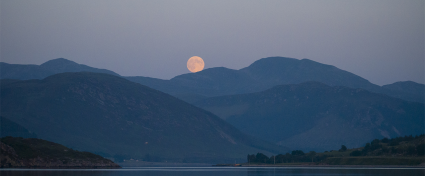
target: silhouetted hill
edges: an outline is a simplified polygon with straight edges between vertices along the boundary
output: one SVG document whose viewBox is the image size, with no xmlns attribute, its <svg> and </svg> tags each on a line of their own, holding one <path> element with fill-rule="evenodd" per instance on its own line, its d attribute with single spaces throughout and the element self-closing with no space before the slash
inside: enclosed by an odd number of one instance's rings
<svg viewBox="0 0 425 176">
<path fill-rule="evenodd" d="M 181 87 L 185 87 L 185 91 L 201 95 L 208 96 L 216 96 L 226 94 L 237 94 L 241 92 L 245 92 L 253 89 L 249 86 L 253 85 L 254 81 L 251 77 L 238 71 L 222 67 L 216 67 L 201 71 L 196 74 L 191 73 L 187 74 L 180 75 L 173 78 L 169 81 L 174 85 L 177 85 Z"/>
<path fill-rule="evenodd" d="M 271 57 L 258 60 L 249 66 L 240 70 L 263 84 L 269 85 L 264 87 L 270 88 L 276 85 L 291 84 L 313 81 L 321 82 L 334 87 L 334 85 L 358 88 L 373 89 L 379 89 L 379 86 L 372 84 L 367 80 L 349 72 L 339 69 L 335 66 L 323 64 L 307 59 L 297 60 L 297 59 L 278 57 Z"/>
<path fill-rule="evenodd" d="M 43 68 L 41 68 L 37 65 L 29 65 L 11 64 L 0 62 L 0 78 L 5 79 L 17 79 L 21 80 L 34 79 L 40 79 L 54 74 L 54 73 L 50 71 Z"/>
<path fill-rule="evenodd" d="M 255 90 L 252 86 L 254 82 L 250 77 L 238 71 L 222 67 L 212 68 L 206 69 L 196 74 L 190 73 L 177 76 L 169 80 L 164 80 L 140 76 L 128 77 L 124 77 L 127 79 L 134 82 L 149 86 L 149 87 L 168 93 L 185 101 L 190 102 L 194 102 L 210 96 L 216 96 L 226 94 L 237 94 L 241 92 L 245 92 Z"/>
<path fill-rule="evenodd" d="M 269 153 L 280 151 L 280 147 L 260 141 L 244 134 L 223 120 L 208 112 L 161 92 L 116 76 L 106 74 L 83 72 L 63 73 L 54 75 L 41 80 L 15 81 L 1 82 L 1 114 L 28 129 L 35 132 L 40 138 L 66 145 L 75 149 L 87 151 L 119 159 L 126 159 L 133 158 L 138 159 L 168 161 L 209 162 L 243 160 L 247 152 L 255 152 L 259 150 Z"/>
<path fill-rule="evenodd" d="M 411 100 L 412 101 L 420 102 L 424 103 L 425 91 L 425 85 L 411 81 L 401 81 L 395 83 L 382 86 L 385 90 L 383 91 L 384 93 L 398 98 Z"/>
<path fill-rule="evenodd" d="M 278 86 L 262 92 L 238 95 L 214 97 L 198 101 L 196 105 L 216 114 L 245 133 L 295 149 L 312 150 L 324 150 L 338 147 L 342 144 L 352 147 L 357 147 L 372 139 L 386 137 L 391 137 L 423 133 L 424 127 L 424 104 L 405 101 L 380 94 L 370 92 L 363 89 L 355 89 L 339 86 L 332 87 L 319 82 L 309 82 L 300 84 Z"/>
<path fill-rule="evenodd" d="M 102 73 L 109 74 L 117 76 L 119 76 L 118 74 L 112 71 L 104 69 L 101 69 L 95 68 L 81 64 L 76 63 L 72 61 L 63 58 L 60 58 L 56 59 L 50 60 L 40 65 L 40 67 L 44 68 L 53 72 L 55 73 L 53 74 L 68 72 L 89 72 Z"/>
<path fill-rule="evenodd" d="M 425 85 L 423 84 L 418 83 L 411 81 L 402 81 L 382 86 L 384 88 L 397 91 L 411 92 L 417 94 L 423 94 L 425 90 Z"/>
<path fill-rule="evenodd" d="M 100 69 L 91 67 L 81 64 L 76 63 L 72 61 L 62 58 L 57 58 L 59 59 L 54 59 L 46 62 L 40 65 L 29 65 L 11 64 L 0 62 L 0 69 L 1 73 L 0 75 L 0 79 L 17 79 L 21 80 L 36 79 L 42 79 L 49 76 L 59 73 L 70 72 L 91 72 L 104 73 L 119 76 L 117 73 L 104 69 Z"/>
<path fill-rule="evenodd" d="M 37 135 L 18 124 L 2 116 L 0 116 L 0 138 L 2 137 L 11 136 L 15 137 L 32 138 L 37 138 Z"/>
<path fill-rule="evenodd" d="M 25 139 L 20 137 L 12 137 L 8 137 L 0 138 L 1 162 L 0 167 L 4 168 L 17 167 L 39 167 L 46 168 L 71 167 L 100 168 L 104 167 L 111 168 L 119 168 L 120 166 L 107 159 L 93 153 L 76 151 L 59 144 L 40 139 L 29 138 Z"/>
</svg>

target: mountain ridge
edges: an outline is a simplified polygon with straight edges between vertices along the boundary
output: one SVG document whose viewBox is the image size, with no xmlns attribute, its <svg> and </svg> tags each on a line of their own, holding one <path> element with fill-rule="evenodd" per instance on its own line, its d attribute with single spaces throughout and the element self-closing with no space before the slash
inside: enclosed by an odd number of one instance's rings
<svg viewBox="0 0 425 176">
<path fill-rule="evenodd" d="M 191 103 L 192 103 L 207 97 L 236 94 L 251 93 L 265 90 L 277 85 L 288 84 L 293 84 L 310 81 L 317 81 L 325 83 L 332 86 L 345 86 L 353 88 L 362 88 L 377 93 L 385 94 L 406 100 L 424 103 L 425 99 L 424 93 L 425 85 L 417 83 L 413 84 L 406 84 L 404 81 L 402 88 L 392 88 L 391 84 L 382 86 L 378 86 L 359 76 L 331 65 L 324 64 L 308 59 L 297 59 L 285 57 L 266 57 L 258 60 L 251 64 L 247 67 L 237 70 L 221 67 L 209 68 L 196 73 L 189 73 L 176 76 L 172 79 L 168 80 L 139 76 L 125 76 L 126 79 L 142 84 L 169 94 Z M 65 72 L 77 72 L 84 71 L 105 73 L 118 76 L 116 73 L 105 69 L 99 69 L 76 63 L 63 58 L 59 58 L 45 62 L 39 66 L 35 65 L 27 65 L 9 64 L 0 62 L 0 78 L 19 79 L 23 80 L 32 79 L 41 79 L 54 74 Z M 415 87 L 415 91 L 410 91 L 411 87 Z"/>
<path fill-rule="evenodd" d="M 380 137 L 394 137 L 400 135 L 409 135 L 423 132 L 424 126 L 424 104 L 406 101 L 386 95 L 374 93 L 363 89 L 356 89 L 340 86 L 329 86 L 323 83 L 315 82 L 306 82 L 298 84 L 276 86 L 265 91 L 253 93 L 213 97 L 202 100 L 194 104 L 221 117 L 245 133 L 292 148 L 307 150 L 322 150 L 328 148 L 335 148 L 342 144 L 347 144 L 353 147 L 363 145 L 364 141 Z"/>
<path fill-rule="evenodd" d="M 403 89 L 393 90 L 388 89 L 388 86 L 378 86 L 359 76 L 331 65 L 324 64 L 307 59 L 298 60 L 298 59 L 283 57 L 268 57 L 256 61 L 247 67 L 237 70 L 220 67 L 211 68 L 195 73 L 189 73 L 180 75 L 168 80 L 157 80 L 153 83 L 145 78 L 138 79 L 134 77 L 130 79 L 134 81 L 168 93 L 188 102 L 193 103 L 201 99 L 187 99 L 188 94 L 192 94 L 207 97 L 258 92 L 266 90 L 277 85 L 290 84 L 294 84 L 311 81 L 318 81 L 333 86 L 344 86 L 352 88 L 362 88 L 374 92 L 388 95 L 410 101 L 423 103 L 425 98 L 420 92 L 410 92 Z M 423 84 L 415 83 L 424 86 Z"/>
</svg>

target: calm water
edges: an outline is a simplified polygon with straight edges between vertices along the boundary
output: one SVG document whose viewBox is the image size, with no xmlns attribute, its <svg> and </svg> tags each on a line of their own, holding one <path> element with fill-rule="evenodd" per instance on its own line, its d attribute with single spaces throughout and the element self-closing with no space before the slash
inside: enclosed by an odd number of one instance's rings
<svg viewBox="0 0 425 176">
<path fill-rule="evenodd" d="M 141 175 L 146 176 L 167 176 L 171 175 L 180 176 L 256 176 L 274 175 L 297 176 L 314 176 L 318 175 L 323 176 L 329 175 L 334 176 L 345 175 L 356 176 L 371 175 L 394 176 L 425 176 L 425 169 L 413 168 L 320 168 L 314 167 L 308 168 L 274 168 L 266 167 L 268 168 L 236 167 L 127 167 L 120 169 L 0 169 L 0 176 L 51 176 L 55 175 L 68 176 L 74 175 L 81 176 L 96 176 L 100 175 L 115 176 L 137 176 Z"/>
</svg>

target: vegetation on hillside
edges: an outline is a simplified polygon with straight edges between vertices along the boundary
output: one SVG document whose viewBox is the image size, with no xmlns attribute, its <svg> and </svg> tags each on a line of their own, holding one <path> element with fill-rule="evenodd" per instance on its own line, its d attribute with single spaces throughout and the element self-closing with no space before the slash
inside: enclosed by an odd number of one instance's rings
<svg viewBox="0 0 425 176">
<path fill-rule="evenodd" d="M 425 152 L 425 135 L 424 134 L 417 136 L 411 136 L 398 137 L 390 139 L 386 138 L 380 139 L 373 139 L 370 143 L 366 143 L 364 147 L 349 149 L 343 144 L 339 150 L 326 151 L 322 153 L 317 153 L 312 151 L 305 153 L 301 150 L 295 150 L 290 153 L 276 155 L 269 157 L 261 153 L 253 154 L 247 156 L 247 162 L 250 164 L 268 164 L 291 163 L 300 163 L 329 164 L 337 165 L 340 164 L 345 164 L 349 165 L 353 164 L 362 165 L 366 164 L 370 165 L 377 164 L 393 164 L 400 165 L 404 164 L 409 165 L 416 165 L 425 162 L 424 154 Z"/>
<path fill-rule="evenodd" d="M 424 138 L 424 134 L 413 137 L 412 135 L 403 137 L 391 138 L 393 139 L 384 138 L 380 140 L 376 139 L 367 144 L 363 147 L 353 151 L 350 154 L 350 156 L 424 156 L 425 146 Z"/>
<path fill-rule="evenodd" d="M 87 152 L 83 152 L 76 150 L 71 149 L 73 148 L 68 148 L 62 145 L 52 142 L 40 139 L 32 138 L 13 137 L 7 136 L 9 137 L 0 138 L 1 142 L 10 146 L 14 149 L 17 155 L 24 159 L 34 158 L 39 156 L 44 157 L 44 156 L 49 157 L 55 157 L 66 160 L 70 159 L 81 158 L 97 160 L 98 159 L 103 159 L 103 157 L 92 153 Z"/>
</svg>

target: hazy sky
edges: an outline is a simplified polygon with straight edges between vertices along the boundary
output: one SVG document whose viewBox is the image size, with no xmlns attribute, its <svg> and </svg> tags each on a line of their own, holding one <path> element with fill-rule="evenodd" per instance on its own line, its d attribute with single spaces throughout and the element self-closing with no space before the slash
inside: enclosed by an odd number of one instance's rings
<svg viewBox="0 0 425 176">
<path fill-rule="evenodd" d="M 409 1 L 405 0 L 344 0 L 276 1 L 218 0 L 210 1 L 192 0 L 149 1 L 135 0 L 66 0 L 0 0 L 0 49 L 2 62 L 21 64 L 41 64 L 49 60 L 62 57 L 83 64 L 99 68 L 106 68 L 124 76 L 145 76 L 166 79 L 188 72 L 186 61 L 192 56 L 199 56 L 204 59 L 206 68 L 223 66 L 234 69 L 241 69 L 262 58 L 272 56 L 281 56 L 301 59 L 306 58 L 346 70 L 367 79 L 373 83 L 380 85 L 409 80 L 424 83 L 424 55 L 425 47 L 424 0 Z"/>
</svg>

